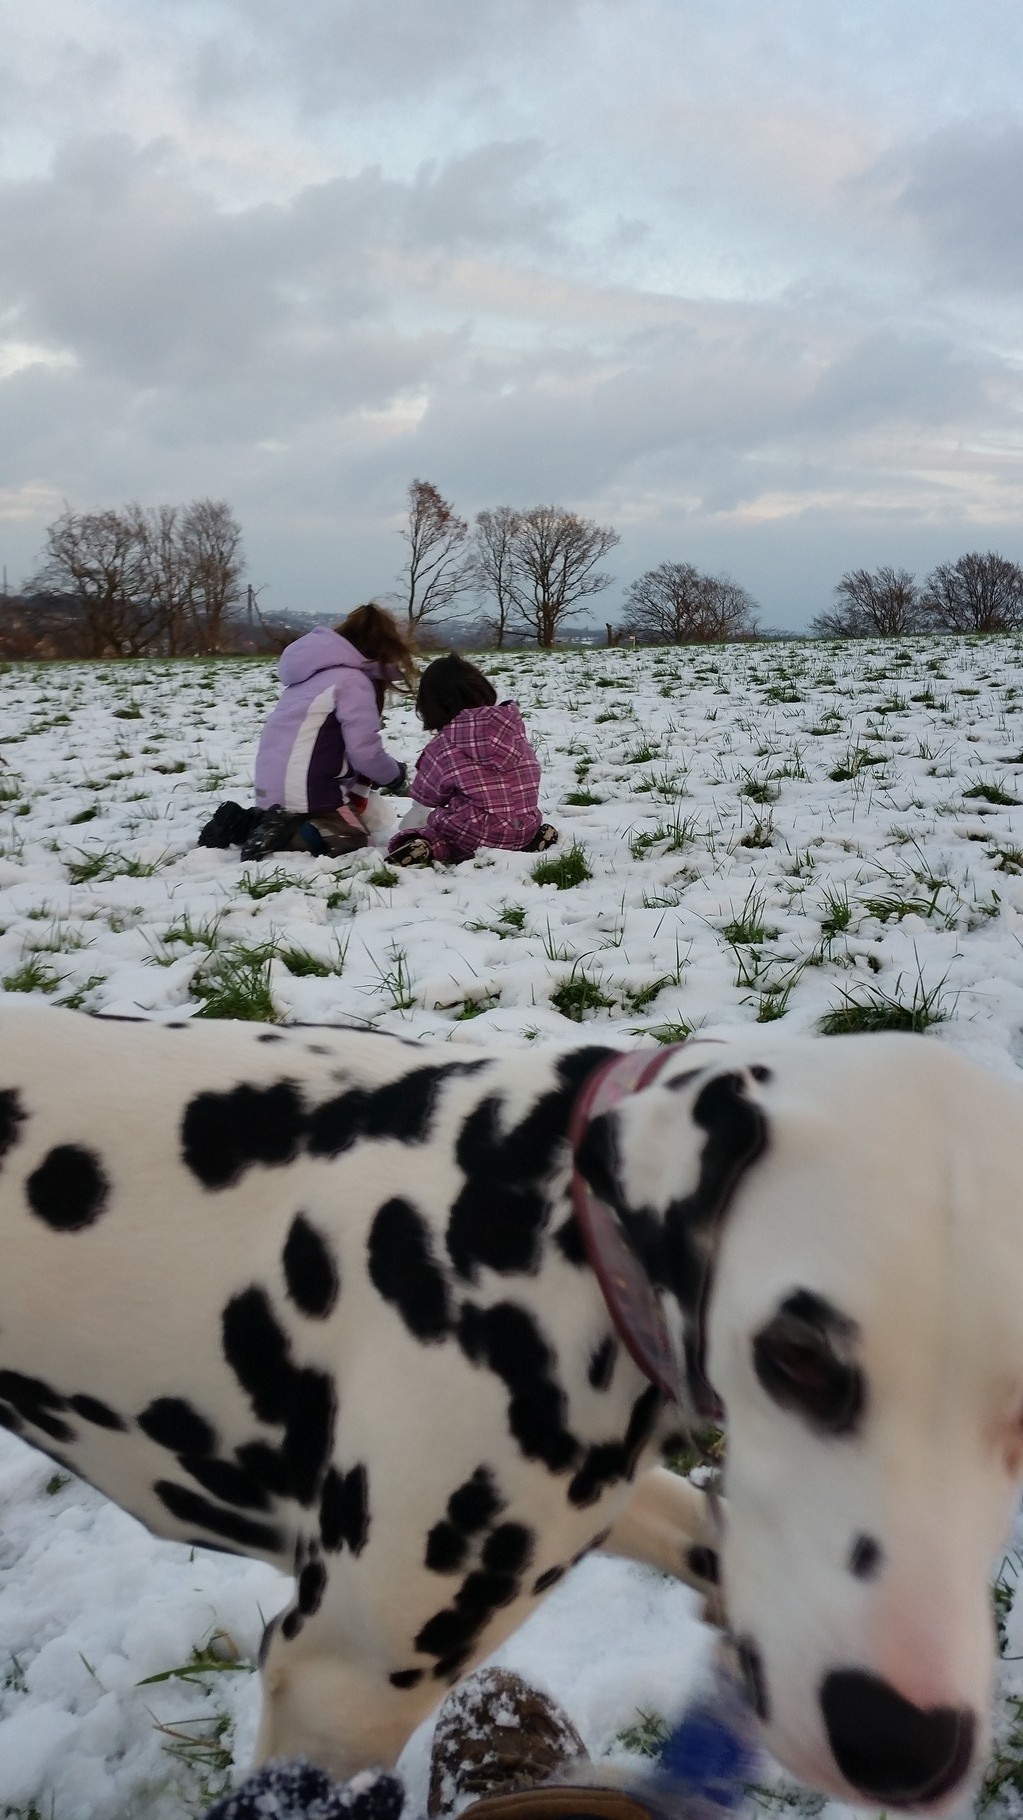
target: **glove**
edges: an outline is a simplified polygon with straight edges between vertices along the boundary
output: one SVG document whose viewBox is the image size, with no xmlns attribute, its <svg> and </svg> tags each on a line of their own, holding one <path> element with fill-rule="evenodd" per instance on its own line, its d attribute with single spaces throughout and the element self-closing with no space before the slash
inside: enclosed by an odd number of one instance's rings
<svg viewBox="0 0 1023 1820">
<path fill-rule="evenodd" d="M 392 782 L 378 787 L 379 793 L 384 795 L 403 796 L 408 795 L 408 768 L 406 764 L 400 762 L 398 775 Z"/>
</svg>

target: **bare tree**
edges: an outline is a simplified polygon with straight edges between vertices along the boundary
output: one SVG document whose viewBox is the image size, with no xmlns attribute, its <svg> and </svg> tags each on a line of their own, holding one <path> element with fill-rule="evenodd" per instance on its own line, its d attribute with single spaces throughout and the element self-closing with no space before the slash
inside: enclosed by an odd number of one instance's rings
<svg viewBox="0 0 1023 1820">
<path fill-rule="evenodd" d="M 515 543 L 521 515 L 511 507 L 503 506 L 493 510 L 483 510 L 476 516 L 471 565 L 472 580 L 477 592 L 494 603 L 494 610 L 488 617 L 487 623 L 494 636 L 497 649 L 503 648 L 508 628 L 509 616 L 514 610 Z"/>
<path fill-rule="evenodd" d="M 218 652 L 226 647 L 228 623 L 241 601 L 241 578 L 244 571 L 241 527 L 226 501 L 207 498 L 192 501 L 183 511 L 180 527 L 180 547 L 187 584 L 184 598 L 191 649 L 202 652 Z"/>
<path fill-rule="evenodd" d="M 473 585 L 467 544 L 469 527 L 432 483 L 416 479 L 409 485 L 407 522 L 401 533 L 408 547 L 408 555 L 400 576 L 409 627 L 414 630 L 429 616 L 449 611 L 453 603 Z"/>
<path fill-rule="evenodd" d="M 68 506 L 48 528 L 43 561 L 25 591 L 70 595 L 77 603 L 82 614 L 88 656 L 131 655 L 144 648 L 152 607 L 143 582 L 137 524 L 129 513 L 108 510 L 96 513 L 75 513 Z"/>
<path fill-rule="evenodd" d="M 814 617 L 810 630 L 815 636 L 844 638 L 901 636 L 924 629 L 925 621 L 919 590 L 909 570 L 883 566 L 874 571 L 859 569 L 845 573 L 834 589 L 835 607 Z"/>
<path fill-rule="evenodd" d="M 626 595 L 623 628 L 643 641 L 675 644 L 726 641 L 757 636 L 756 605 L 747 591 L 728 577 L 704 575 L 689 563 L 664 562 L 632 583 Z"/>
<path fill-rule="evenodd" d="M 531 628 L 541 649 L 552 646 L 561 621 L 581 613 L 585 601 L 611 584 L 612 577 L 596 566 L 621 541 L 617 532 L 555 505 L 541 505 L 519 513 L 513 534 L 508 586 L 514 613 Z"/>
<path fill-rule="evenodd" d="M 134 656 L 154 649 L 169 654 L 223 649 L 229 615 L 238 602 L 242 569 L 241 530 L 225 502 L 204 499 L 183 509 L 175 506 L 144 507 L 137 503 L 96 513 L 74 513 L 68 506 L 47 530 L 43 561 L 25 591 L 60 597 L 70 603 L 81 622 L 85 654 Z"/>
<path fill-rule="evenodd" d="M 926 578 L 922 604 L 928 623 L 937 630 L 970 633 L 1012 630 L 1023 626 L 1023 568 L 996 552 L 964 554 L 955 563 L 938 565 Z"/>
</svg>

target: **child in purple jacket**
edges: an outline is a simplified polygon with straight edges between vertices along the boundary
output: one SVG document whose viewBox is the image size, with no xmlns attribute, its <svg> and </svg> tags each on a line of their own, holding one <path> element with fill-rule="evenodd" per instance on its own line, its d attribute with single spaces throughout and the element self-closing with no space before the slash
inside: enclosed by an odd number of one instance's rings
<svg viewBox="0 0 1023 1820">
<path fill-rule="evenodd" d="M 399 866 L 453 863 L 472 857 L 481 846 L 538 852 L 557 841 L 557 830 L 543 821 L 538 805 L 540 764 L 529 742 L 518 706 L 511 701 L 499 703 L 493 686 L 477 667 L 452 653 L 431 663 L 420 678 L 416 706 L 425 728 L 435 734 L 419 759 L 410 791 L 418 808 L 390 843 L 389 856 Z"/>
<path fill-rule="evenodd" d="M 285 648 L 278 667 L 283 690 L 263 729 L 255 763 L 255 796 L 262 818 L 241 851 L 244 860 L 287 849 L 334 855 L 368 845 L 369 834 L 361 818 L 371 785 L 388 794 L 404 791 L 407 768 L 385 750 L 381 736 L 381 715 L 387 688 L 401 678 L 410 691 L 416 679 L 408 646 L 392 616 L 373 602 L 356 608 L 337 628 L 318 626 Z"/>
</svg>

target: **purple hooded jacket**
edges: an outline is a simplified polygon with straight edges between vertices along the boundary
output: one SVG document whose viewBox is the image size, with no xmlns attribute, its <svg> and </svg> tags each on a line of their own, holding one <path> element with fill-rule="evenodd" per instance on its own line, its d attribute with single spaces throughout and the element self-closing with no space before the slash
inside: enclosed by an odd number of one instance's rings
<svg viewBox="0 0 1023 1820">
<path fill-rule="evenodd" d="M 278 803 L 291 812 L 320 813 L 336 809 L 345 796 L 345 785 L 365 780 L 382 786 L 395 782 L 402 767 L 383 747 L 374 681 L 391 680 L 398 672 L 362 656 L 351 642 L 329 627 L 316 627 L 284 649 L 278 668 L 284 690 L 262 730 L 255 767 L 255 797 L 261 810 Z"/>
</svg>

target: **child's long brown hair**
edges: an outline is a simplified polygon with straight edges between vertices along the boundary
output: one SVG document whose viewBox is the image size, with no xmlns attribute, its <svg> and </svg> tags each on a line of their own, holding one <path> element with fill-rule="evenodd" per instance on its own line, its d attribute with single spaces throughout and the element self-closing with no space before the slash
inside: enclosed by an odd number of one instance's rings
<svg viewBox="0 0 1023 1820">
<path fill-rule="evenodd" d="M 334 630 L 349 641 L 366 658 L 384 665 L 394 665 L 399 671 L 406 692 L 413 694 L 418 680 L 409 638 L 404 634 L 391 614 L 373 601 L 356 607 Z M 377 687 L 378 705 L 382 709 L 385 685 Z"/>
</svg>

